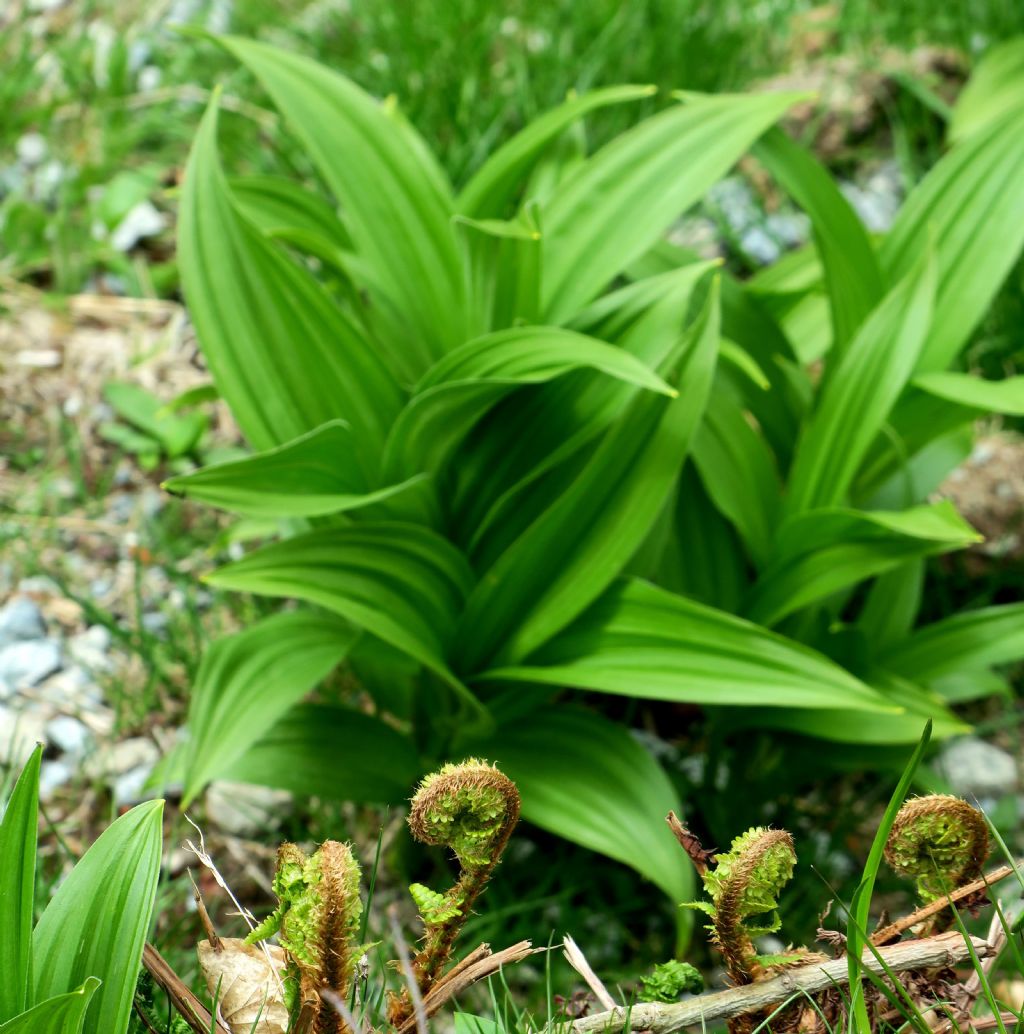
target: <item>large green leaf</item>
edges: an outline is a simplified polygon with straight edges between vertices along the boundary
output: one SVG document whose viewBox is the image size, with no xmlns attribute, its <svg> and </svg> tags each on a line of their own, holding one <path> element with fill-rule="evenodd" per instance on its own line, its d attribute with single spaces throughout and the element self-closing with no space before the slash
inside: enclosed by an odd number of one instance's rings
<svg viewBox="0 0 1024 1034">
<path fill-rule="evenodd" d="M 884 293 L 882 276 L 871 242 L 863 225 L 824 167 L 806 150 L 793 141 L 781 129 L 773 128 L 755 145 L 754 154 L 812 219 L 817 250 L 824 268 L 833 325 L 834 348 L 840 356 L 868 313 L 873 309 Z"/>
<path fill-rule="evenodd" d="M 957 143 L 990 125 L 1011 111 L 1024 109 L 1024 37 L 1015 37 L 990 48 L 972 72 L 969 80 L 957 99 L 947 131 L 950 143 Z"/>
<path fill-rule="evenodd" d="M 1016 376 L 997 381 L 989 381 L 962 373 L 937 371 L 920 375 L 913 380 L 914 387 L 931 395 L 969 409 L 978 411 L 979 415 L 986 412 L 1017 416 L 1024 416 L 1024 376 Z"/>
<path fill-rule="evenodd" d="M 90 976 L 102 981 L 83 1026 L 84 1034 L 126 1034 L 141 958 L 153 908 L 161 858 L 163 801 L 152 801 L 137 806 L 115 821 L 86 852 L 46 907 L 33 933 L 35 1004 L 78 986 Z"/>
<path fill-rule="evenodd" d="M 968 732 L 971 728 L 953 714 L 939 695 L 885 673 L 879 673 L 873 683 L 890 703 L 902 709 L 901 713 L 891 714 L 866 713 L 842 708 L 757 710 L 742 714 L 741 723 L 758 729 L 768 728 L 784 730 L 824 740 L 855 744 L 861 747 L 914 743 L 928 720 L 933 722 L 934 735 L 939 739 Z"/>
<path fill-rule="evenodd" d="M 219 41 L 254 74 L 268 93 L 341 205 L 343 217 L 356 249 L 389 299 L 405 316 L 408 340 L 403 343 L 425 368 L 430 357 L 436 358 L 463 338 L 464 284 L 458 247 L 451 221 L 453 202 L 441 171 L 421 139 L 406 124 L 344 76 L 307 57 L 235 36 Z"/>
<path fill-rule="evenodd" d="M 485 673 L 481 678 L 555 684 L 639 697 L 709 705 L 814 708 L 842 705 L 853 710 L 893 710 L 878 693 L 814 650 L 735 616 L 637 580 L 624 580 L 611 587 L 596 603 L 522 664 Z"/>
<path fill-rule="evenodd" d="M 1024 177 L 1019 173 L 1024 163 L 1024 110 L 1019 109 L 993 121 L 987 128 L 969 136 L 941 159 L 908 198 L 881 247 L 880 260 L 890 283 L 908 274 L 934 241 L 937 264 L 936 299 L 933 328 L 917 368 L 924 373 L 947 368 L 986 312 L 1024 244 Z"/>
<path fill-rule="evenodd" d="M 280 613 L 265 619 L 239 633 L 216 640 L 205 651 L 192 689 L 186 746 L 185 779 L 182 804 L 185 808 L 208 781 L 217 777 L 259 739 L 291 707 L 327 676 L 346 655 L 360 633 L 333 614 L 303 610 Z"/>
<path fill-rule="evenodd" d="M 412 481 L 372 488 L 360 466 L 353 430 L 343 421 L 332 421 L 286 444 L 241 460 L 222 463 L 169 479 L 163 486 L 167 490 L 234 512 L 253 517 L 309 517 L 330 514 L 370 505 L 387 499 L 411 486 Z"/>
<path fill-rule="evenodd" d="M 829 375 L 815 411 L 802 432 L 793 462 L 786 504 L 789 514 L 842 504 L 858 468 L 913 371 L 931 323 L 935 283 L 934 264 L 928 260 L 906 277 L 872 312 Z"/>
<path fill-rule="evenodd" d="M 674 902 L 685 900 L 693 893 L 693 869 L 664 822 L 668 810 L 681 811 L 679 798 L 661 767 L 625 728 L 595 713 L 578 707 L 558 706 L 536 712 L 525 719 L 502 726 L 496 739 L 472 746 L 474 751 L 495 761 L 519 787 L 524 818 L 541 827 L 633 867 L 665 891 Z"/>
<path fill-rule="evenodd" d="M 522 327 L 490 334 L 454 350 L 437 363 L 418 384 L 414 396 L 398 418 L 389 439 L 385 456 L 385 470 L 400 476 L 399 472 L 435 471 L 479 419 L 503 397 L 522 385 L 545 383 L 575 370 L 591 369 L 621 381 L 674 397 L 676 392 L 631 353 L 600 340 L 560 328 Z"/>
<path fill-rule="evenodd" d="M 333 207 L 323 198 L 289 179 L 270 175 L 254 175 L 229 178 L 229 188 L 233 199 L 245 217 L 267 235 L 289 240 L 298 235 L 310 235 L 323 238 L 330 247 L 339 248 L 350 245 L 347 232 Z"/>
<path fill-rule="evenodd" d="M 642 99 L 657 92 L 656 87 L 625 85 L 596 90 L 570 99 L 558 107 L 535 119 L 490 156 L 465 186 L 458 197 L 457 208 L 460 213 L 473 218 L 501 218 L 515 200 L 529 172 L 546 150 L 564 131 L 589 112 L 607 106 Z"/>
<path fill-rule="evenodd" d="M 206 577 L 211 584 L 232 590 L 307 600 L 332 611 L 407 653 L 455 684 L 445 659 L 457 619 L 474 581 L 465 558 L 450 543 L 426 527 L 400 522 L 376 522 L 357 526 L 319 530 L 264 547 Z"/>
<path fill-rule="evenodd" d="M 712 393 L 705 418 L 694 439 L 692 451 L 694 462 L 705 488 L 719 510 L 738 530 L 754 562 L 760 566 L 766 562 L 771 551 L 780 501 L 781 486 L 773 454 L 762 436 L 751 424 L 743 408 L 732 393 L 719 384 Z"/>
<path fill-rule="evenodd" d="M 609 431 L 578 476 L 482 576 L 467 605 L 461 629 L 459 664 L 468 673 L 492 662 L 503 665 L 520 661 L 571 621 L 610 584 L 646 538 L 674 484 L 708 397 L 717 353 L 719 322 L 717 289 L 712 289 L 700 317 L 685 335 L 669 365 L 680 365 L 678 399 L 647 393 L 639 395 Z"/>
<path fill-rule="evenodd" d="M 752 591 L 746 610 L 749 619 L 772 626 L 792 613 L 852 585 L 917 558 L 947 552 L 980 541 L 981 537 L 961 517 L 948 499 L 933 506 L 923 506 L 899 512 L 879 511 L 871 512 L 837 509 L 813 511 L 789 520 L 780 530 L 774 555 Z"/>
<path fill-rule="evenodd" d="M 38 789 L 42 747 L 37 747 L 33 752 L 12 792 L 0 825 L 0 972 L 4 973 L 0 985 L 0 1025 L 20 1013 L 27 1007 L 32 979 L 32 957 L 31 953 L 38 829 Z"/>
<path fill-rule="evenodd" d="M 29 1010 L 0 1025 L 0 1034 L 81 1034 L 90 1002 L 100 984 L 98 979 L 90 977 L 78 989 L 46 1000 Z"/>
<path fill-rule="evenodd" d="M 982 666 L 1015 662 L 1024 657 L 1024 602 L 988 607 L 952 616 L 919 629 L 884 652 L 879 661 L 888 669 L 919 681 L 927 681 L 962 670 L 976 669 Z"/>
<path fill-rule="evenodd" d="M 372 477 L 388 426 L 403 402 L 398 385 L 360 331 L 305 269 L 295 263 L 241 216 L 230 195 L 216 153 L 217 111 L 214 102 L 201 123 L 186 170 L 179 225 L 179 258 L 185 295 L 206 359 L 222 394 L 250 442 L 261 451 L 287 442 L 333 419 L 343 418 L 352 426 L 359 449 L 361 467 Z"/>
<path fill-rule="evenodd" d="M 901 565 L 877 578 L 869 591 L 863 608 L 857 618 L 857 627 L 864 635 L 873 654 L 902 639 L 910 632 L 920 608 L 924 585 L 925 565 L 922 558 Z"/>
<path fill-rule="evenodd" d="M 418 756 L 412 741 L 381 720 L 348 708 L 308 704 L 293 708 L 242 755 L 224 769 L 224 778 L 285 789 L 300 796 L 316 796 L 359 802 L 396 803 L 403 800 L 422 773 Z"/>
<path fill-rule="evenodd" d="M 794 95 L 764 93 L 759 95 L 691 98 L 687 103 L 656 115 L 610 143 L 578 167 L 559 188 L 543 212 L 544 258 L 543 312 L 548 322 L 564 322 L 596 296 L 619 272 L 650 249 L 674 219 L 695 203 L 794 102 Z"/>
</svg>

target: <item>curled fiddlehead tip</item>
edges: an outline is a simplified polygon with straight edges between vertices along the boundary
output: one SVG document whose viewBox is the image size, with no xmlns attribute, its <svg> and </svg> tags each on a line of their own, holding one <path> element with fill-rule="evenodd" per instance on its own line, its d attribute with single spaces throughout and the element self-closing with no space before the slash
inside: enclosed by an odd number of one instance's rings
<svg viewBox="0 0 1024 1034">
<path fill-rule="evenodd" d="M 926 901 L 935 900 L 977 877 L 989 853 L 989 834 L 984 816 L 964 800 L 950 795 L 930 795 L 906 801 L 896 816 L 885 847 L 885 858 L 896 871 L 915 878 L 919 892 Z"/>
<path fill-rule="evenodd" d="M 520 798 L 515 784 L 494 766 L 478 759 L 471 758 L 461 763 L 444 765 L 441 769 L 425 778 L 414 795 L 408 821 L 413 835 L 425 844 L 451 847 L 464 869 L 473 870 L 490 867 L 497 862 L 519 818 Z"/>
<path fill-rule="evenodd" d="M 777 912 L 779 894 L 792 875 L 796 860 L 792 837 L 787 831 L 756 827 L 733 839 L 729 852 L 716 854 L 713 864 L 701 876 L 712 902 L 696 902 L 689 906 L 702 910 L 713 919 L 710 928 L 715 943 L 723 955 L 730 973 L 737 982 L 748 982 L 756 976 L 757 962 L 751 938 L 778 930 L 780 922 Z"/>
</svg>

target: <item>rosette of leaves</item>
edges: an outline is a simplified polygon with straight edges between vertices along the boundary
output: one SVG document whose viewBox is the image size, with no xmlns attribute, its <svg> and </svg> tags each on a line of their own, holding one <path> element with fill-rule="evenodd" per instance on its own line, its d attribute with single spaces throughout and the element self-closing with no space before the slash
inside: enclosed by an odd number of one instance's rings
<svg viewBox="0 0 1024 1034">
<path fill-rule="evenodd" d="M 168 774 L 180 774 L 191 797 L 211 778 L 229 777 L 362 801 L 401 801 L 409 784 L 440 761 L 473 753 L 495 758 L 523 790 L 524 818 L 635 867 L 678 901 L 692 895 L 692 872 L 659 832 L 661 816 L 680 805 L 667 775 L 623 726 L 600 714 L 600 693 L 715 707 L 713 721 L 873 746 L 914 742 L 928 717 L 940 737 L 964 728 L 949 705 L 1003 688 L 998 667 L 1022 656 L 1022 603 L 985 608 L 920 627 L 924 559 L 976 542 L 976 533 L 931 490 L 967 453 L 979 414 L 1024 411 L 1020 381 L 987 382 L 962 372 L 962 354 L 1024 243 L 1024 111 L 1012 104 L 981 120 L 961 114 L 950 150 L 909 195 L 891 230 L 876 242 L 815 158 L 774 127 L 795 97 L 776 94 L 665 97 L 658 112 L 591 154 L 579 129 L 603 107 L 650 96 L 647 87 L 616 87 L 573 98 L 537 119 L 455 186 L 394 102 L 380 103 L 341 74 L 262 43 L 230 37 L 216 41 L 257 78 L 305 153 L 323 190 L 278 177 L 231 177 L 219 164 L 216 98 L 199 127 L 183 184 L 178 251 L 184 291 L 207 363 L 253 454 L 170 481 L 170 489 L 253 520 L 271 541 L 208 577 L 218 587 L 302 602 L 305 608 L 272 616 L 207 651 L 194 690 L 190 735 Z M 815 241 L 743 284 L 663 240 L 666 230 L 749 150 L 811 218 Z M 301 702 L 342 663 L 375 708 Z M 565 688 L 592 693 L 589 709 L 564 701 Z"/>
<path fill-rule="evenodd" d="M 278 933 L 280 944 L 288 954 L 289 964 L 285 982 L 285 1003 L 294 1018 L 301 1016 L 315 1034 L 346 1034 L 348 1027 L 336 1010 L 322 1004 L 319 992 L 325 987 L 344 999 L 348 994 L 359 953 L 356 944 L 362 912 L 360 893 L 360 868 L 348 845 L 335 841 L 326 841 L 309 857 L 296 844 L 283 844 L 279 850 L 273 888 L 279 903 L 277 909 L 245 938 L 249 945 Z"/>
<path fill-rule="evenodd" d="M 760 969 L 752 938 L 777 931 L 782 923 L 777 912 L 778 896 L 792 875 L 796 859 L 791 835 L 787 831 L 757 827 L 735 838 L 728 852 L 716 854 L 712 862 L 700 876 L 711 901 L 688 902 L 684 907 L 700 910 L 710 917 L 709 930 L 715 945 L 723 955 L 730 977 L 738 984 L 751 982 L 759 976 Z"/>
<path fill-rule="evenodd" d="M 938 794 L 911 799 L 902 806 L 895 819 L 885 846 L 885 859 L 898 872 L 913 878 L 922 900 L 927 903 L 944 896 L 979 877 L 990 848 L 987 823 L 982 813 L 961 798 Z"/>
</svg>

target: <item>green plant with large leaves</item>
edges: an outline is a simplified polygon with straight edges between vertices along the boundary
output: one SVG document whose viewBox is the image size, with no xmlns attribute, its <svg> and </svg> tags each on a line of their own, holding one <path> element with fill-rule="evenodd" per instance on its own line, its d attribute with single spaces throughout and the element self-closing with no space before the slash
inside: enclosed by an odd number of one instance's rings
<svg viewBox="0 0 1024 1034">
<path fill-rule="evenodd" d="M 36 748 L 15 786 L 0 822 L 0 1023 L 2 1034 L 125 1034 L 128 1028 L 141 959 L 154 904 L 162 846 L 162 801 L 153 801 L 137 806 L 115 821 L 86 852 L 43 909 L 40 919 L 34 923 L 37 852 L 39 773 L 42 747 Z"/>
<path fill-rule="evenodd" d="M 216 98 L 201 123 L 184 179 L 179 248 L 185 293 L 210 369 L 254 451 L 249 458 L 172 479 L 170 490 L 249 516 L 280 519 L 280 537 L 208 576 L 214 585 L 305 604 L 210 646 L 194 689 L 189 735 L 174 760 L 190 800 L 211 778 L 229 776 L 362 800 L 396 799 L 431 760 L 472 752 L 496 758 L 522 789 L 524 818 L 634 866 L 678 900 L 690 893 L 690 874 L 659 830 L 661 816 L 679 804 L 669 778 L 624 727 L 564 696 L 567 689 L 730 707 L 734 717 L 835 739 L 910 743 L 930 716 L 940 736 L 962 727 L 944 702 L 941 679 L 902 662 L 918 637 L 937 637 L 943 679 L 1007 659 L 975 644 L 998 630 L 1003 610 L 969 629 L 915 629 L 924 559 L 977 540 L 951 506 L 926 501 L 979 410 L 977 383 L 934 379 L 955 361 L 1024 241 L 1024 182 L 1008 173 L 1024 159 L 1024 114 L 1015 108 L 958 142 L 913 194 L 892 233 L 876 247 L 826 172 L 775 126 L 793 95 L 681 96 L 594 154 L 586 154 L 580 120 L 594 109 L 650 96 L 643 86 L 595 91 L 542 116 L 499 150 L 456 192 L 423 141 L 391 103 L 380 104 L 342 75 L 263 44 L 227 37 L 219 42 L 258 79 L 307 153 L 333 204 L 286 180 L 229 179 L 218 162 Z M 744 285 L 661 240 L 672 223 L 750 150 L 813 219 L 815 244 L 774 274 Z M 303 700 L 339 664 L 355 676 L 362 696 Z M 796 334 L 794 314 L 813 296 L 824 300 L 828 324 L 808 342 Z"/>
</svg>

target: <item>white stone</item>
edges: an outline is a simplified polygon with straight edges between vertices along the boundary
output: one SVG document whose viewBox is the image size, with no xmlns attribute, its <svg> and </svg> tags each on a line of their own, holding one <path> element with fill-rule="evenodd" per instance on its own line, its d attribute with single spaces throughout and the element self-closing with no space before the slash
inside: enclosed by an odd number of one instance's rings
<svg viewBox="0 0 1024 1034">
<path fill-rule="evenodd" d="M 17 689 L 35 685 L 60 668 L 62 663 L 60 646 L 53 639 L 35 640 L 14 642 L 0 649 L 0 679 Z"/>
<path fill-rule="evenodd" d="M 16 154 L 19 162 L 26 166 L 34 166 L 39 164 L 47 158 L 49 151 L 47 140 L 38 132 L 29 132 L 20 137 L 15 146 Z"/>
<path fill-rule="evenodd" d="M 956 739 L 944 745 L 936 761 L 936 768 L 949 784 L 953 792 L 969 799 L 973 797 L 990 799 L 998 798 L 1015 791 L 1019 784 L 1019 775 L 1016 761 L 1012 755 L 998 747 L 973 735 Z"/>
<path fill-rule="evenodd" d="M 92 742 L 92 735 L 87 726 L 77 719 L 67 715 L 58 715 L 49 721 L 46 727 L 46 733 L 47 741 L 57 747 L 65 754 L 76 758 L 83 755 Z"/>
<path fill-rule="evenodd" d="M 124 217 L 111 233 L 110 244 L 116 251 L 127 252 L 137 245 L 140 240 L 153 236 L 164 230 L 167 224 L 167 219 L 150 201 L 145 200 L 135 205 Z"/>
<path fill-rule="evenodd" d="M 251 784 L 228 781 L 216 781 L 208 787 L 205 797 L 207 818 L 222 831 L 240 837 L 253 837 L 268 829 L 276 828 L 290 810 L 292 802 L 291 794 L 285 791 Z"/>
<path fill-rule="evenodd" d="M 74 662 L 91 671 L 105 671 L 111 667 L 111 659 L 108 652 L 111 644 L 111 633 L 104 625 L 92 625 L 84 631 L 68 638 L 66 645 L 68 655 Z"/>
</svg>

